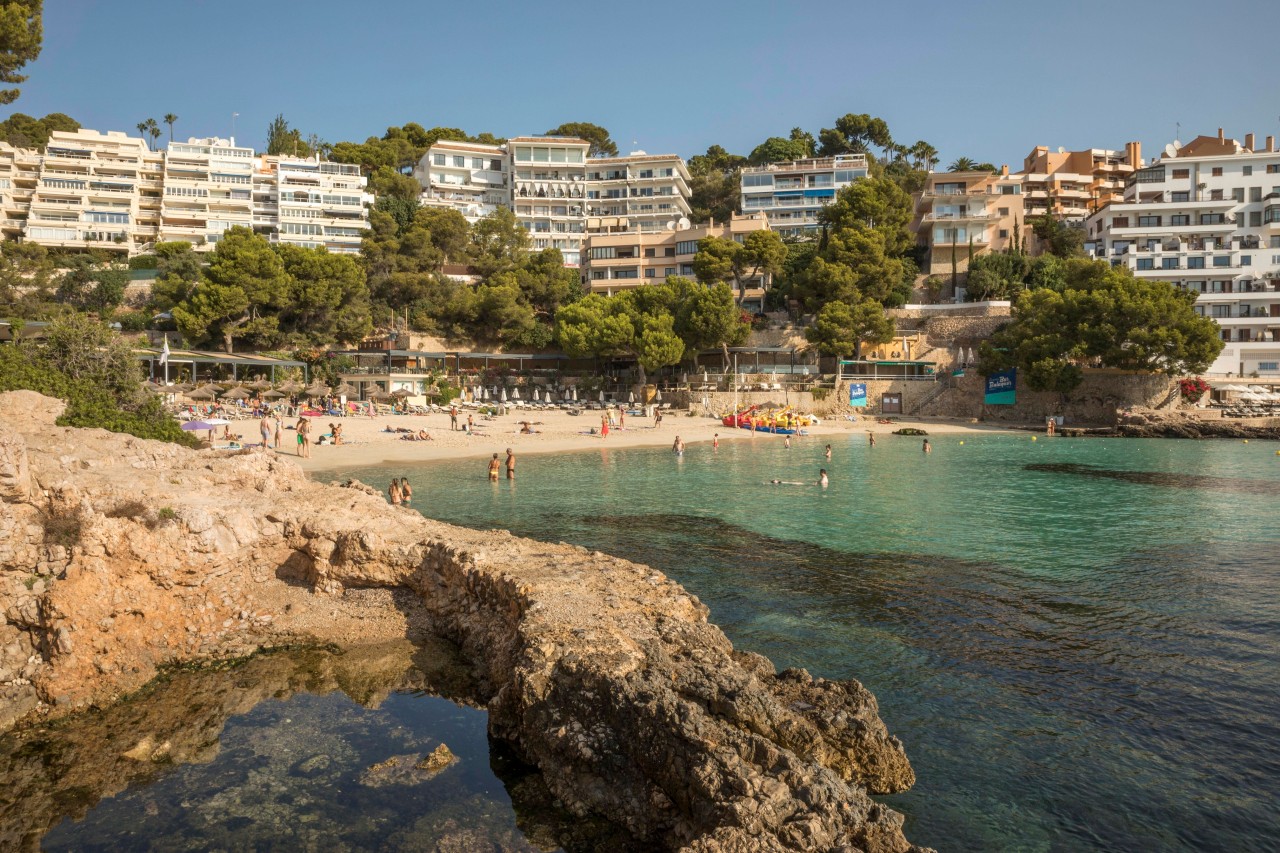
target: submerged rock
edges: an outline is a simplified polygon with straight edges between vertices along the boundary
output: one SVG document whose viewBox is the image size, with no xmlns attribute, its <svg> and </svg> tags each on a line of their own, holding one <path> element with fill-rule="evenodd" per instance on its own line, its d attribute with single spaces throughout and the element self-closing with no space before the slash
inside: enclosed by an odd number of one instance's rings
<svg viewBox="0 0 1280 853">
<path fill-rule="evenodd" d="M 470 664 L 465 697 L 488 708 L 490 734 L 540 771 L 550 795 L 581 817 L 603 817 L 625 828 L 643 847 L 698 850 L 912 850 L 901 831 L 902 817 L 867 796 L 906 790 L 915 780 L 901 743 L 886 732 L 873 696 L 855 681 L 829 682 L 795 669 L 778 674 L 766 659 L 736 651 L 696 598 L 654 569 L 574 547 L 522 540 L 504 532 L 467 530 L 395 510 L 359 484 L 336 488 L 308 481 L 292 463 L 262 452 L 228 457 L 95 430 L 62 429 L 38 414 L 50 408 L 0 397 L 0 434 L 3 438 L 6 512 L 0 520 L 0 613 L 16 607 L 23 615 L 21 650 L 32 655 L 30 679 L 38 696 L 60 714 L 139 689 L 165 665 L 246 654 L 267 645 L 306 640 L 328 642 L 439 635 L 457 644 Z M 368 775 L 374 781 L 419 771 L 417 754 Z M 352 671 L 352 695 L 385 696 Z M 37 570 L 49 586 L 36 595 L 21 581 Z M 288 768 L 316 754 L 315 746 L 289 760 Z M 0 669 L 24 664 L 4 653 Z"/>
</svg>

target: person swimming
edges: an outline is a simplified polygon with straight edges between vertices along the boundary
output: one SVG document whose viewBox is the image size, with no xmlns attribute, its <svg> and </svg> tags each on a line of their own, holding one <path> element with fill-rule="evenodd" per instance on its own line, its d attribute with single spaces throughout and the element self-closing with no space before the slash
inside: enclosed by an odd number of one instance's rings
<svg viewBox="0 0 1280 853">
<path fill-rule="evenodd" d="M 829 485 L 829 481 L 827 473 L 825 469 L 820 469 L 820 474 L 817 485 L 822 487 L 826 487 Z"/>
</svg>

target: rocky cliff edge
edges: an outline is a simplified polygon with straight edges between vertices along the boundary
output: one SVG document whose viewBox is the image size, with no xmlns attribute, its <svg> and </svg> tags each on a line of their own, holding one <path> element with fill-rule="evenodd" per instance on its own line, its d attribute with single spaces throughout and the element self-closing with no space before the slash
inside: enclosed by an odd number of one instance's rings
<svg viewBox="0 0 1280 853">
<path fill-rule="evenodd" d="M 442 524 L 389 504 L 358 482 L 342 487 L 312 483 L 292 464 L 267 454 L 218 455 L 106 432 L 54 426 L 61 404 L 28 391 L 0 396 L 0 729 L 31 713 L 60 714 L 110 701 L 147 683 L 162 665 L 238 654 L 297 640 L 346 643 L 433 634 L 457 643 L 474 667 L 476 701 L 488 707 L 490 731 L 541 772 L 550 790 L 574 813 L 604 815 L 657 847 L 695 851 L 840 850 L 909 851 L 900 816 L 867 796 L 906 790 L 915 779 L 900 742 L 886 732 L 873 696 L 856 681 L 828 681 L 795 669 L 777 673 L 765 657 L 735 650 L 696 598 L 655 569 L 565 544 L 550 544 Z"/>
</svg>

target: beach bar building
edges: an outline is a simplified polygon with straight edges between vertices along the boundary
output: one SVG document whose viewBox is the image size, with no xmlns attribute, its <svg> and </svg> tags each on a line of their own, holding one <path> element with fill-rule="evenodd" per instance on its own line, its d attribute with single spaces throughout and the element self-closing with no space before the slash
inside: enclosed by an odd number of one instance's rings
<svg viewBox="0 0 1280 853">
<path fill-rule="evenodd" d="M 166 363 L 161 364 L 162 350 L 150 348 L 135 349 L 136 356 L 143 362 L 151 380 L 173 380 L 183 373 L 187 373 L 186 380 L 193 382 L 202 379 L 225 379 L 228 372 L 232 381 L 261 375 L 274 382 L 283 380 L 290 370 L 301 370 L 304 380 L 309 380 L 309 366 L 306 362 L 250 353 L 224 353 L 190 350 L 171 349 Z"/>
</svg>

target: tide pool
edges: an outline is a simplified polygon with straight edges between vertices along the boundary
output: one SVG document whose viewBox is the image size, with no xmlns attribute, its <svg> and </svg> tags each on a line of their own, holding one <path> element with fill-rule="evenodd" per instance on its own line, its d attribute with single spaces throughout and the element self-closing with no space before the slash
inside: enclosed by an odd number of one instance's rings
<svg viewBox="0 0 1280 853">
<path fill-rule="evenodd" d="M 485 460 L 330 471 L 320 479 L 355 477 L 384 490 L 391 477 L 407 476 L 414 487 L 414 508 L 441 520 L 585 546 L 656 566 L 700 597 L 736 645 L 822 676 L 858 678 L 877 695 L 889 730 L 903 739 L 920 781 L 911 792 L 884 800 L 908 815 L 907 837 L 940 850 L 1262 850 L 1280 838 L 1277 700 L 1280 694 L 1280 459 L 1273 443 L 1047 438 L 1001 435 L 932 436 L 933 454 L 921 453 L 919 438 L 882 437 L 872 449 L 864 436 L 834 437 L 831 461 L 821 455 L 826 439 L 755 438 L 720 446 L 690 445 L 682 458 L 663 448 L 520 456 L 518 481 L 486 482 Z M 771 485 L 769 480 L 815 482 L 821 467 L 830 471 L 831 486 Z"/>
</svg>

